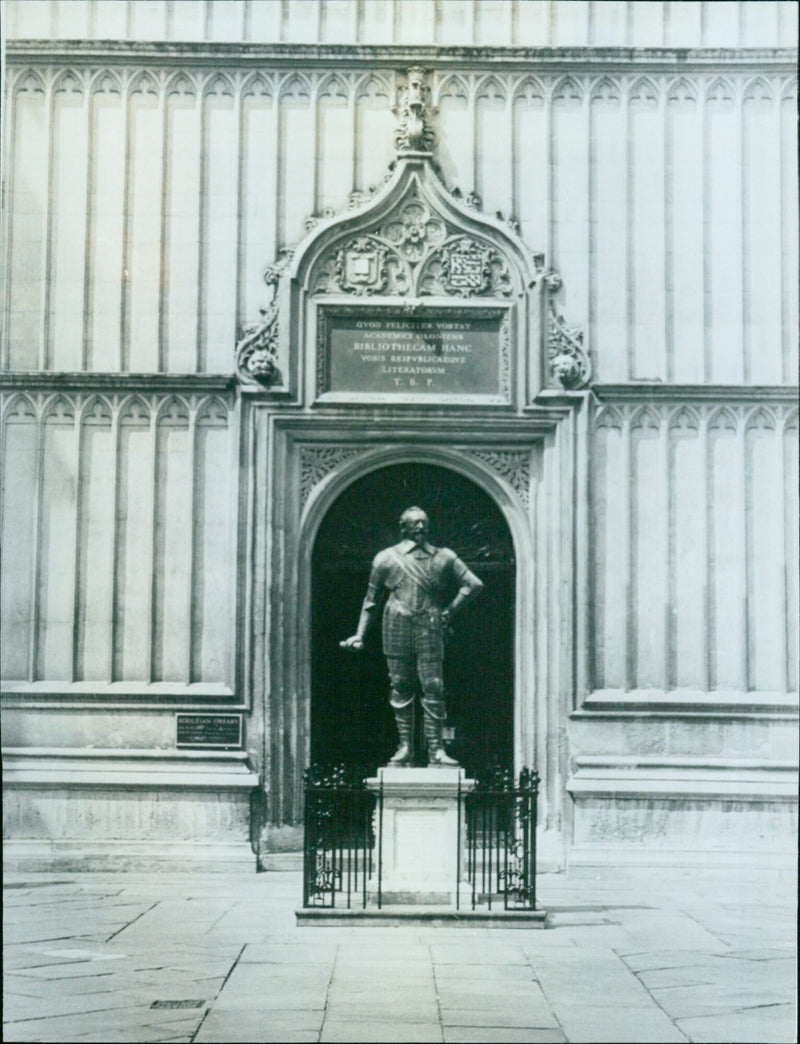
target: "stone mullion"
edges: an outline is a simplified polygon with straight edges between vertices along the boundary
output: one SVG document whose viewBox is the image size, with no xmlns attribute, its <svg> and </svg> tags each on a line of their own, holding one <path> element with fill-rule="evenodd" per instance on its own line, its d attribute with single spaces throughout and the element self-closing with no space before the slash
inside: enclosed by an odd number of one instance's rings
<svg viewBox="0 0 800 1044">
<path fill-rule="evenodd" d="M 634 686 L 634 655 L 636 632 L 635 612 L 636 570 L 635 550 L 630 537 L 633 531 L 632 463 L 632 443 L 631 410 L 625 410 L 622 422 L 621 439 L 622 471 L 620 516 L 621 522 L 620 543 L 627 553 L 627 561 L 625 589 L 626 604 L 622 608 L 625 616 L 624 645 L 624 691 L 629 692 Z"/>
<path fill-rule="evenodd" d="M 788 562 L 787 520 L 790 525 L 795 523 L 787 519 L 787 509 L 788 493 L 786 486 L 785 424 L 781 424 L 780 411 L 776 411 L 778 418 L 775 428 L 775 437 L 777 442 L 778 472 L 782 495 L 780 509 L 782 523 L 780 527 L 780 546 L 776 550 L 777 561 L 784 564 L 780 587 L 781 596 L 781 618 L 783 625 L 780 629 L 779 643 L 780 653 L 780 678 L 779 691 L 786 693 L 789 689 L 789 666 L 788 659 L 790 646 L 788 629 L 791 625 L 789 618 L 789 608 L 787 568 L 796 569 L 797 563 Z"/>
<path fill-rule="evenodd" d="M 563 808 L 563 788 L 559 786 L 559 761 L 565 730 L 565 716 L 562 704 L 569 688 L 570 679 L 563 671 L 565 635 L 565 603 L 561 600 L 565 549 L 572 544 L 572 533 L 566 530 L 561 521 L 569 514 L 565 511 L 563 473 L 564 460 L 569 458 L 568 420 L 563 420 L 554 436 L 549 467 L 549 476 L 546 481 L 549 492 L 549 522 L 548 531 L 551 536 L 548 558 L 549 567 L 548 586 L 548 615 L 550 640 L 548 652 L 551 698 L 547 700 L 548 724 L 547 737 L 557 737 L 556 742 L 546 743 L 546 791 L 549 795 L 548 825 L 560 830 Z"/>
<path fill-rule="evenodd" d="M 274 75 L 269 78 L 270 92 L 270 99 L 273 113 L 271 142 L 269 142 L 267 162 L 273 164 L 274 176 L 273 225 L 273 246 L 271 258 L 266 260 L 275 261 L 278 256 L 280 240 L 280 219 L 281 205 L 280 198 L 281 192 L 280 179 L 281 167 L 279 153 L 281 136 L 280 129 L 280 79 Z"/>
<path fill-rule="evenodd" d="M 320 157 L 320 113 L 322 80 L 318 78 L 316 83 L 312 83 L 310 102 L 310 109 L 312 121 L 311 135 L 312 151 L 312 159 L 311 163 L 312 171 L 312 213 L 317 214 L 321 213 L 321 179 L 320 174 L 321 170 Z"/>
<path fill-rule="evenodd" d="M 791 310 L 787 300 L 790 293 L 796 301 L 797 288 L 787 276 L 791 270 L 789 259 L 792 253 L 796 237 L 796 226 L 791 214 L 791 206 L 787 207 L 787 200 L 791 198 L 797 199 L 796 190 L 787 174 L 788 170 L 797 170 L 795 140 L 790 151 L 790 157 L 786 156 L 786 143 L 783 131 L 783 108 L 786 101 L 786 89 L 781 90 L 776 83 L 776 119 L 779 148 L 780 179 L 781 185 L 779 197 L 781 282 L 780 294 L 781 306 L 781 340 L 782 374 L 784 382 L 789 383 L 795 378 L 791 357 L 794 340 L 791 328 Z"/>
<path fill-rule="evenodd" d="M 55 127 L 54 85 L 51 81 L 46 90 L 44 120 L 46 145 L 47 190 L 43 210 L 43 244 L 41 270 L 41 304 L 39 354 L 39 370 L 47 370 L 49 361 L 50 317 L 50 304 L 52 288 L 51 275 L 51 264 L 53 241 L 53 206 L 54 170 L 53 158 Z"/>
<path fill-rule="evenodd" d="M 738 84 L 735 104 L 738 133 L 740 220 L 741 265 L 742 337 L 742 378 L 744 385 L 751 382 L 751 338 L 750 334 L 751 304 L 749 297 L 751 289 L 751 259 L 748 248 L 750 218 L 748 193 L 749 183 L 747 164 L 747 149 L 748 135 L 745 120 L 745 106 L 742 85 Z M 740 35 L 742 13 L 740 8 Z"/>
<path fill-rule="evenodd" d="M 84 489 L 89 477 L 82 471 L 81 451 L 84 433 L 83 414 L 87 405 L 85 398 L 82 411 L 80 400 L 76 401 L 74 407 L 73 456 L 75 463 L 75 474 L 76 478 L 74 503 L 75 507 L 75 528 L 71 551 L 71 569 L 73 581 L 72 592 L 72 621 L 70 649 L 70 672 L 69 679 L 72 684 L 78 680 L 79 637 L 80 589 L 81 539 L 82 523 L 80 510 Z M 88 525 L 88 518 L 82 521 Z"/>
<path fill-rule="evenodd" d="M 596 155 L 591 83 L 587 81 L 583 95 L 584 123 L 586 130 L 586 192 L 588 220 L 587 227 L 587 319 L 589 352 L 594 352 L 596 357 L 599 325 L 598 316 L 597 259 L 598 249 L 597 216 L 598 212 L 597 187 L 598 176 L 593 176 L 593 172 L 598 170 Z"/>
<path fill-rule="evenodd" d="M 350 129 L 352 145 L 351 154 L 351 164 L 350 191 L 352 192 L 358 189 L 366 190 L 366 185 L 358 184 L 358 163 L 360 150 L 358 143 L 358 116 L 357 77 L 353 76 L 348 79 L 348 122 Z M 315 213 L 322 213 L 318 208 Z"/>
<path fill-rule="evenodd" d="M 674 170 L 672 166 L 674 130 L 670 114 L 669 94 L 670 90 L 669 82 L 664 81 L 661 94 L 662 116 L 661 126 L 662 144 L 662 159 L 664 203 L 664 291 L 665 325 L 664 350 L 665 354 L 665 375 L 667 383 L 674 383 L 675 375 L 675 315 L 674 282 L 675 259 L 674 244 Z M 669 3 L 664 5 L 666 21 L 669 17 Z M 665 20 L 665 41 L 667 25 Z"/>
<path fill-rule="evenodd" d="M 712 313 L 708 290 L 711 282 L 711 256 L 712 244 L 710 228 L 711 208 L 711 188 L 710 181 L 711 161 L 708 137 L 710 119 L 707 98 L 707 91 L 703 91 L 699 96 L 702 150 L 700 181 L 701 185 L 703 220 L 699 234 L 702 257 L 702 279 L 701 296 L 703 312 L 703 345 L 702 380 L 708 383 L 711 379 L 711 331 Z M 701 19 L 703 18 L 705 5 L 701 3 Z"/>
<path fill-rule="evenodd" d="M 199 182 L 198 205 L 198 251 L 196 280 L 197 292 L 195 372 L 202 372 L 206 369 L 207 353 L 207 335 L 206 314 L 204 305 L 207 276 L 207 267 L 205 262 L 207 211 L 208 195 L 207 191 L 208 173 L 211 160 L 206 148 L 207 118 L 208 112 L 206 84 L 201 84 L 196 97 L 196 103 L 199 107 Z"/>
<path fill-rule="evenodd" d="M 2 288 L 4 304 L 3 311 L 3 328 L 0 334 L 0 371 L 10 368 L 10 349 L 9 338 L 11 327 L 10 289 L 11 285 L 11 262 L 13 251 L 13 230 L 15 183 L 14 173 L 15 167 L 10 143 L 16 140 L 16 132 L 19 92 L 14 84 L 6 95 L 10 116 L 3 121 L 2 134 L 3 155 L 10 157 L 5 187 L 7 220 L 0 227 L 3 242 L 2 247 Z M 23 70 L 17 77 L 17 82 L 26 75 Z M 16 9 L 12 7 L 13 17 L 16 21 Z"/>
<path fill-rule="evenodd" d="M 185 657 L 186 672 L 185 683 L 190 685 L 193 681 L 194 647 L 196 638 L 195 615 L 196 604 L 195 563 L 197 540 L 197 502 L 199 487 L 198 477 L 196 473 L 197 450 L 196 446 L 197 432 L 197 400 L 193 396 L 189 404 L 189 423 L 188 440 L 189 454 L 188 469 L 190 486 L 189 497 L 190 515 L 186 553 L 188 562 L 187 574 L 187 619 Z"/>
<path fill-rule="evenodd" d="M 712 689 L 711 663 L 712 653 L 716 639 L 716 621 L 712 616 L 713 612 L 712 605 L 713 568 L 712 553 L 712 512 L 713 496 L 711 487 L 712 477 L 711 445 L 708 426 L 710 410 L 706 409 L 700 412 L 700 425 L 698 434 L 702 472 L 701 477 L 702 489 L 700 511 L 700 544 L 703 561 L 704 584 L 701 603 L 706 626 L 701 629 L 701 657 L 703 676 L 703 687 L 707 693 Z"/>
<path fill-rule="evenodd" d="M 544 113 L 545 126 L 544 130 L 545 148 L 546 152 L 545 163 L 544 205 L 545 209 L 545 241 L 543 245 L 545 256 L 545 263 L 548 268 L 553 268 L 554 212 L 553 202 L 554 184 L 554 153 L 552 136 L 553 132 L 553 81 L 551 77 L 549 84 L 545 84 Z"/>
<path fill-rule="evenodd" d="M 243 429 L 241 407 L 223 400 L 227 416 L 226 431 L 228 443 L 228 463 L 231 486 L 229 493 L 228 513 L 226 517 L 229 556 L 227 582 L 228 630 L 227 652 L 223 670 L 224 682 L 243 696 L 241 680 L 236 674 L 236 666 L 239 660 L 240 646 L 238 623 L 238 605 L 242 586 L 239 570 L 239 548 L 246 545 L 246 532 L 244 524 L 245 507 L 241 493 L 246 469 L 240 471 L 239 460 Z"/>
<path fill-rule="evenodd" d="M 148 638 L 146 645 L 148 662 L 147 682 L 151 684 L 157 680 L 156 655 L 156 623 L 158 578 L 156 574 L 157 549 L 160 503 L 158 481 L 160 463 L 159 444 L 159 402 L 156 397 L 151 403 L 149 438 L 149 456 L 152 463 L 150 480 L 152 493 L 148 523 L 151 536 L 149 547 L 151 568 L 146 619 Z"/>
<path fill-rule="evenodd" d="M 509 42 L 511 46 L 517 45 L 519 20 L 519 0 L 511 0 L 511 7 L 509 27 Z"/>
<path fill-rule="evenodd" d="M 131 193 L 132 175 L 131 170 L 133 162 L 132 151 L 132 95 L 128 87 L 123 98 L 124 123 L 123 138 L 125 144 L 123 183 L 122 266 L 122 278 L 120 312 L 120 347 L 119 370 L 123 372 L 130 369 L 128 363 L 130 350 L 128 329 L 129 325 L 130 295 L 130 279 L 132 200 Z"/>
<path fill-rule="evenodd" d="M 277 259 L 280 250 L 286 245 L 283 238 L 284 232 L 283 208 L 284 204 L 284 182 L 285 158 L 283 154 L 282 114 L 284 81 L 291 77 L 290 73 L 278 78 L 275 87 L 275 136 L 273 153 L 276 171 L 275 182 L 275 246 L 273 260 Z"/>
<path fill-rule="evenodd" d="M 573 593 L 575 620 L 573 627 L 574 641 L 572 653 L 575 670 L 571 710 L 575 710 L 585 694 L 595 688 L 595 670 L 594 655 L 596 648 L 592 608 L 594 601 L 591 592 L 594 582 L 593 557 L 589 557 L 595 548 L 590 522 L 592 509 L 590 456 L 592 434 L 590 427 L 589 402 L 587 398 L 576 410 L 574 417 L 574 441 L 573 456 L 575 521 L 574 526 L 575 539 Z M 590 598 L 586 599 L 586 592 L 590 592 Z"/>
<path fill-rule="evenodd" d="M 749 486 L 747 474 L 747 417 L 744 410 L 739 415 L 736 435 L 737 445 L 737 456 L 739 461 L 741 526 L 743 555 L 742 560 L 743 574 L 741 578 L 741 586 L 743 594 L 743 612 L 741 640 L 739 644 L 741 653 L 740 676 L 742 687 L 745 691 L 749 690 L 752 659 L 750 643 L 752 630 L 751 623 L 750 575 L 751 571 L 751 562 L 750 557 L 752 521 L 749 509 Z"/>
<path fill-rule="evenodd" d="M 168 370 L 167 347 L 167 286 L 168 282 L 166 249 L 168 168 L 170 163 L 169 146 L 169 127 L 168 96 L 164 88 L 158 96 L 161 115 L 162 140 L 159 189 L 160 209 L 159 222 L 160 244 L 158 266 L 158 334 L 157 356 L 159 373 Z"/>
<path fill-rule="evenodd" d="M 508 76 L 505 83 L 506 96 L 505 101 L 506 108 L 505 113 L 506 139 L 508 143 L 508 163 L 507 178 L 504 193 L 506 212 L 506 217 L 517 217 L 517 211 L 515 207 L 514 174 L 516 164 L 514 124 L 514 76 Z"/>
<path fill-rule="evenodd" d="M 477 177 L 477 116 L 476 91 L 476 80 L 475 73 L 470 73 L 468 79 L 468 120 L 471 136 L 470 164 L 468 182 L 471 191 L 478 192 Z"/>
<path fill-rule="evenodd" d="M 626 380 L 634 380 L 636 375 L 634 308 L 633 297 L 631 291 L 634 284 L 634 197 L 636 173 L 634 169 L 634 147 L 632 137 L 631 102 L 630 95 L 633 88 L 630 78 L 620 77 L 620 88 L 625 156 L 624 197 L 622 203 L 625 224 L 624 233 L 625 254 L 624 261 L 625 319 L 625 340 Z"/>
<path fill-rule="evenodd" d="M 33 544 L 32 581 L 29 630 L 29 656 L 28 681 L 33 682 L 37 681 L 37 672 L 39 649 L 39 628 L 41 572 L 41 531 L 43 496 L 43 471 L 45 420 L 43 416 L 42 403 L 40 398 L 36 435 L 33 516 L 32 520 Z"/>
<path fill-rule="evenodd" d="M 659 493 L 666 523 L 664 554 L 666 558 L 665 566 L 666 592 L 663 607 L 663 627 L 662 644 L 664 652 L 662 683 L 661 688 L 665 693 L 675 687 L 678 672 L 677 651 L 677 628 L 673 610 L 676 605 L 678 584 L 677 547 L 677 515 L 676 494 L 677 490 L 676 459 L 680 429 L 671 425 L 676 413 L 671 416 L 667 408 L 659 411 L 659 447 L 661 451 Z M 639 543 L 640 531 L 637 535 L 637 546 Z"/>
<path fill-rule="evenodd" d="M 112 404 L 111 437 L 112 451 L 112 464 L 111 487 L 113 492 L 112 529 L 110 545 L 111 552 L 109 565 L 110 573 L 108 617 L 110 623 L 109 636 L 107 682 L 114 682 L 115 654 L 115 636 L 117 632 L 116 607 L 117 601 L 116 597 L 119 580 L 119 558 L 118 554 L 119 534 L 118 520 L 120 495 L 119 484 L 119 476 L 120 470 L 119 461 L 121 449 L 120 417 L 122 397 L 115 395 Z"/>
<path fill-rule="evenodd" d="M 234 292 L 235 297 L 234 308 L 236 335 L 243 320 L 243 289 L 245 281 L 243 261 L 245 252 L 244 247 L 246 233 L 244 225 L 245 175 L 246 160 L 245 147 L 245 122 L 244 117 L 245 109 L 243 92 L 244 85 L 241 79 L 235 86 L 233 121 L 236 128 L 237 156 L 235 225 L 236 229 L 235 258 L 236 284 Z"/>
<path fill-rule="evenodd" d="M 91 333 L 92 299 L 94 285 L 92 267 L 92 243 L 94 236 L 93 207 L 92 203 L 93 193 L 93 158 L 96 146 L 94 130 L 95 122 L 92 117 L 95 106 L 96 91 L 89 88 L 85 106 L 85 138 L 87 145 L 85 176 L 85 221 L 84 244 L 83 313 L 83 326 L 81 348 L 80 370 L 88 370 L 93 345 Z M 94 5 L 90 5 L 90 19 L 94 10 Z"/>
</svg>

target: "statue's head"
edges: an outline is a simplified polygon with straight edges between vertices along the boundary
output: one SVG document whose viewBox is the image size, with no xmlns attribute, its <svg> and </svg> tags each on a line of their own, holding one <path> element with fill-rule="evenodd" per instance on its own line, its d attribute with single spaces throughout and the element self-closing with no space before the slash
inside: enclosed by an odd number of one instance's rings
<svg viewBox="0 0 800 1044">
<path fill-rule="evenodd" d="M 424 541 L 427 537 L 429 529 L 429 520 L 427 515 L 420 507 L 412 506 L 405 510 L 400 518 L 400 529 L 403 536 L 418 542 Z"/>
</svg>

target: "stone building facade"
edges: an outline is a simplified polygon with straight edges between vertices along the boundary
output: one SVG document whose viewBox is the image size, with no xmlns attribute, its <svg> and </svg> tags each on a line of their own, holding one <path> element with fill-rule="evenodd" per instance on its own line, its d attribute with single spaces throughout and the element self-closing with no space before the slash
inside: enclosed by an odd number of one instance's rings
<svg viewBox="0 0 800 1044">
<path fill-rule="evenodd" d="M 790 859 L 795 846 L 797 673 L 797 331 L 796 7 L 792 2 L 564 2 L 560 0 L 6 0 L 5 23 L 2 400 L 2 692 L 6 860 L 21 866 L 269 866 L 301 843 L 302 773 L 312 757 L 385 758 L 392 733 L 377 655 L 357 667 L 336 657 L 358 613 L 365 570 L 409 496 L 424 497 L 440 533 L 486 580 L 486 602 L 466 612 L 450 683 L 455 747 L 473 772 L 498 761 L 539 770 L 541 864 Z M 465 363 L 414 368 L 409 351 L 379 365 L 389 334 L 421 352 L 464 344 Z"/>
</svg>

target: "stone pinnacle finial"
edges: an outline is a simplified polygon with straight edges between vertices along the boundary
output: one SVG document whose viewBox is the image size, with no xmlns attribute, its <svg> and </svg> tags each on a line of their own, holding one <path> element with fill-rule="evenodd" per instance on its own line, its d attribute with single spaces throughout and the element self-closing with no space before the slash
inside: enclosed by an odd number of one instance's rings
<svg viewBox="0 0 800 1044">
<path fill-rule="evenodd" d="M 392 110 L 398 118 L 399 123 L 394 136 L 395 149 L 399 152 L 431 152 L 435 141 L 435 135 L 430 123 L 429 117 L 435 110 L 429 107 L 430 97 L 430 89 L 425 82 L 425 70 L 416 65 L 407 70 L 406 83 L 399 86 L 397 104 Z"/>
</svg>

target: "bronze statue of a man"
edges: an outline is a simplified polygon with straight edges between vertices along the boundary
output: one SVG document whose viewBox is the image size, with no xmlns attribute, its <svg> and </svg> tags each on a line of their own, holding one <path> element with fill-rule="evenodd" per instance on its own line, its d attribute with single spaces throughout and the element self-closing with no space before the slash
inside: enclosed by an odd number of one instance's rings
<svg viewBox="0 0 800 1044">
<path fill-rule="evenodd" d="M 388 764 L 396 766 L 412 765 L 414 760 L 413 707 L 416 679 L 421 685 L 425 735 L 430 765 L 457 766 L 457 762 L 448 756 L 443 748 L 442 735 L 445 712 L 443 676 L 444 641 L 452 615 L 479 594 L 484 585 L 450 549 L 433 547 L 428 541 L 429 519 L 419 507 L 409 507 L 400 517 L 401 542 L 378 553 L 374 560 L 356 634 L 340 643 L 341 647 L 357 651 L 363 648 L 364 637 L 371 624 L 383 594 L 388 591 L 382 626 L 383 652 L 386 657 L 391 681 L 390 702 L 394 710 L 400 745 Z"/>
</svg>

